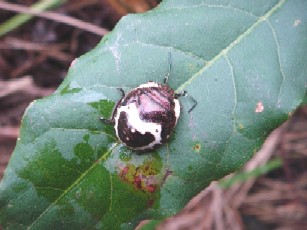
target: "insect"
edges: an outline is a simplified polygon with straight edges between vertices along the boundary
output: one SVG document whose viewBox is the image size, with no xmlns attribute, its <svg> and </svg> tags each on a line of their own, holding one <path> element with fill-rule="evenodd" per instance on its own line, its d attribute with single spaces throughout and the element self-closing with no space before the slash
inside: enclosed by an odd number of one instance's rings
<svg viewBox="0 0 307 230">
<path fill-rule="evenodd" d="M 101 120 L 114 126 L 117 136 L 121 142 L 131 149 L 140 152 L 152 151 L 168 141 L 172 132 L 176 126 L 180 114 L 181 106 L 178 98 L 187 95 L 185 91 L 177 93 L 168 85 L 168 81 L 171 70 L 171 56 L 169 52 L 169 69 L 168 73 L 164 78 L 163 84 L 151 81 L 140 85 L 126 94 L 123 89 L 119 88 L 122 94 L 121 98 L 114 107 L 112 115 L 110 119 L 101 118 Z M 197 104 L 196 100 L 190 97 L 193 102 L 193 106 L 189 109 L 189 113 L 194 109 Z"/>
</svg>

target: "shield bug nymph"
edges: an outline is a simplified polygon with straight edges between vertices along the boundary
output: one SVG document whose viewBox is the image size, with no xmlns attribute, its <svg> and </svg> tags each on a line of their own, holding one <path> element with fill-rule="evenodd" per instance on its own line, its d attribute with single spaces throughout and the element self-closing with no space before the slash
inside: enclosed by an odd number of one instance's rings
<svg viewBox="0 0 307 230">
<path fill-rule="evenodd" d="M 116 134 L 120 141 L 133 150 L 141 152 L 151 151 L 157 148 L 168 140 L 177 123 L 180 114 L 181 106 L 178 97 L 186 95 L 185 91 L 177 94 L 168 84 L 169 75 L 171 70 L 171 56 L 169 53 L 169 69 L 168 73 L 164 78 L 163 84 L 151 81 L 140 85 L 130 91 L 126 94 L 122 89 L 118 89 L 122 92 L 122 96 L 114 108 L 111 119 L 101 119 L 105 122 L 110 123 L 114 126 Z M 194 104 L 189 110 L 190 113 L 195 107 L 197 103 L 196 100 L 190 97 Z"/>
</svg>

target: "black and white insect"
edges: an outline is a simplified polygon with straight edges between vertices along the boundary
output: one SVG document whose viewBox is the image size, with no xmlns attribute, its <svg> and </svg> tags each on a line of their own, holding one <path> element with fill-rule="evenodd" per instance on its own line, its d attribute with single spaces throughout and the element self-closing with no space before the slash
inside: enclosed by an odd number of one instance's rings
<svg viewBox="0 0 307 230">
<path fill-rule="evenodd" d="M 181 105 L 178 98 L 186 95 L 186 92 L 177 93 L 168 85 L 168 81 L 171 70 L 171 56 L 169 53 L 169 69 L 168 73 L 164 78 L 163 84 L 151 81 L 140 85 L 130 91 L 126 94 L 120 87 L 119 89 L 123 95 L 114 108 L 110 119 L 101 118 L 101 120 L 114 126 L 117 136 L 121 142 L 131 149 L 140 152 L 152 151 L 168 141 L 174 128 L 175 128 L 181 112 Z M 189 113 L 194 109 L 197 103 L 196 100 L 190 97 L 193 102 L 193 106 L 189 109 Z"/>
</svg>

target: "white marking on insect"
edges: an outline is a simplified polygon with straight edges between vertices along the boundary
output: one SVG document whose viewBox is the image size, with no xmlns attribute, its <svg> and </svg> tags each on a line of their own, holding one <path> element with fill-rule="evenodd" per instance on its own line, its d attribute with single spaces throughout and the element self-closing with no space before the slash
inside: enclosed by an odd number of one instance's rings
<svg viewBox="0 0 307 230">
<path fill-rule="evenodd" d="M 161 124 L 150 122 L 146 122 L 144 121 L 140 118 L 138 109 L 136 104 L 135 103 L 131 103 L 131 104 L 124 106 L 119 107 L 117 113 L 115 117 L 115 128 L 117 136 L 119 136 L 118 133 L 118 122 L 121 112 L 125 112 L 127 116 L 128 124 L 131 128 L 132 133 L 133 132 L 132 130 L 140 132 L 143 136 L 147 132 L 151 133 L 154 136 L 155 140 L 151 143 L 147 145 L 142 147 L 136 148 L 134 149 L 141 150 L 151 148 L 157 144 L 161 144 L 161 133 L 162 129 Z M 158 132 L 155 131 L 158 130 Z M 130 109 L 127 108 L 129 107 Z"/>
<path fill-rule="evenodd" d="M 159 87 L 158 83 L 150 81 L 148 82 L 140 85 L 136 88 L 144 88 L 155 87 Z"/>
<path fill-rule="evenodd" d="M 174 99 L 175 106 L 174 111 L 175 109 L 176 124 L 177 122 L 177 121 L 180 115 L 180 111 L 181 107 L 180 109 L 180 103 L 178 99 Z"/>
</svg>

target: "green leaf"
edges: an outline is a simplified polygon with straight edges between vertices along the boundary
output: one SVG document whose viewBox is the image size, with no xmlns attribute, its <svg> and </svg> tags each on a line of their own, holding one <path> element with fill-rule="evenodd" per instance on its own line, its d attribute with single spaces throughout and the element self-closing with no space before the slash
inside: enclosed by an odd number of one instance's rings
<svg viewBox="0 0 307 230">
<path fill-rule="evenodd" d="M 210 183 L 241 167 L 261 146 L 268 134 L 286 120 L 302 101 L 306 92 L 307 78 L 307 13 L 307 2 L 303 0 L 260 0 L 256 1 L 222 0 L 217 1 L 201 0 L 170 0 L 164 2 L 156 9 L 144 14 L 125 16 L 111 33 L 104 37 L 101 42 L 94 50 L 74 61 L 64 82 L 52 96 L 31 103 L 22 120 L 21 134 L 0 186 L 0 222 L 6 229 L 133 229 L 141 219 L 162 219 L 177 212 L 195 195 Z M 168 70 L 168 53 L 172 54 L 172 67 L 169 84 L 178 92 L 185 90 L 198 101 L 197 107 L 188 115 L 191 102 L 188 98 L 182 97 L 182 113 L 173 136 L 169 143 L 152 153 L 136 154 L 119 143 L 112 127 L 101 122 L 100 116 L 109 117 L 115 104 L 121 96 L 116 88 L 121 87 L 126 91 L 150 80 L 162 82 Z"/>
<path fill-rule="evenodd" d="M 140 227 L 140 230 L 154 230 L 158 228 L 156 227 L 160 225 L 159 224 L 164 220 L 150 220 L 149 222 L 144 224 L 144 225 Z"/>
</svg>

